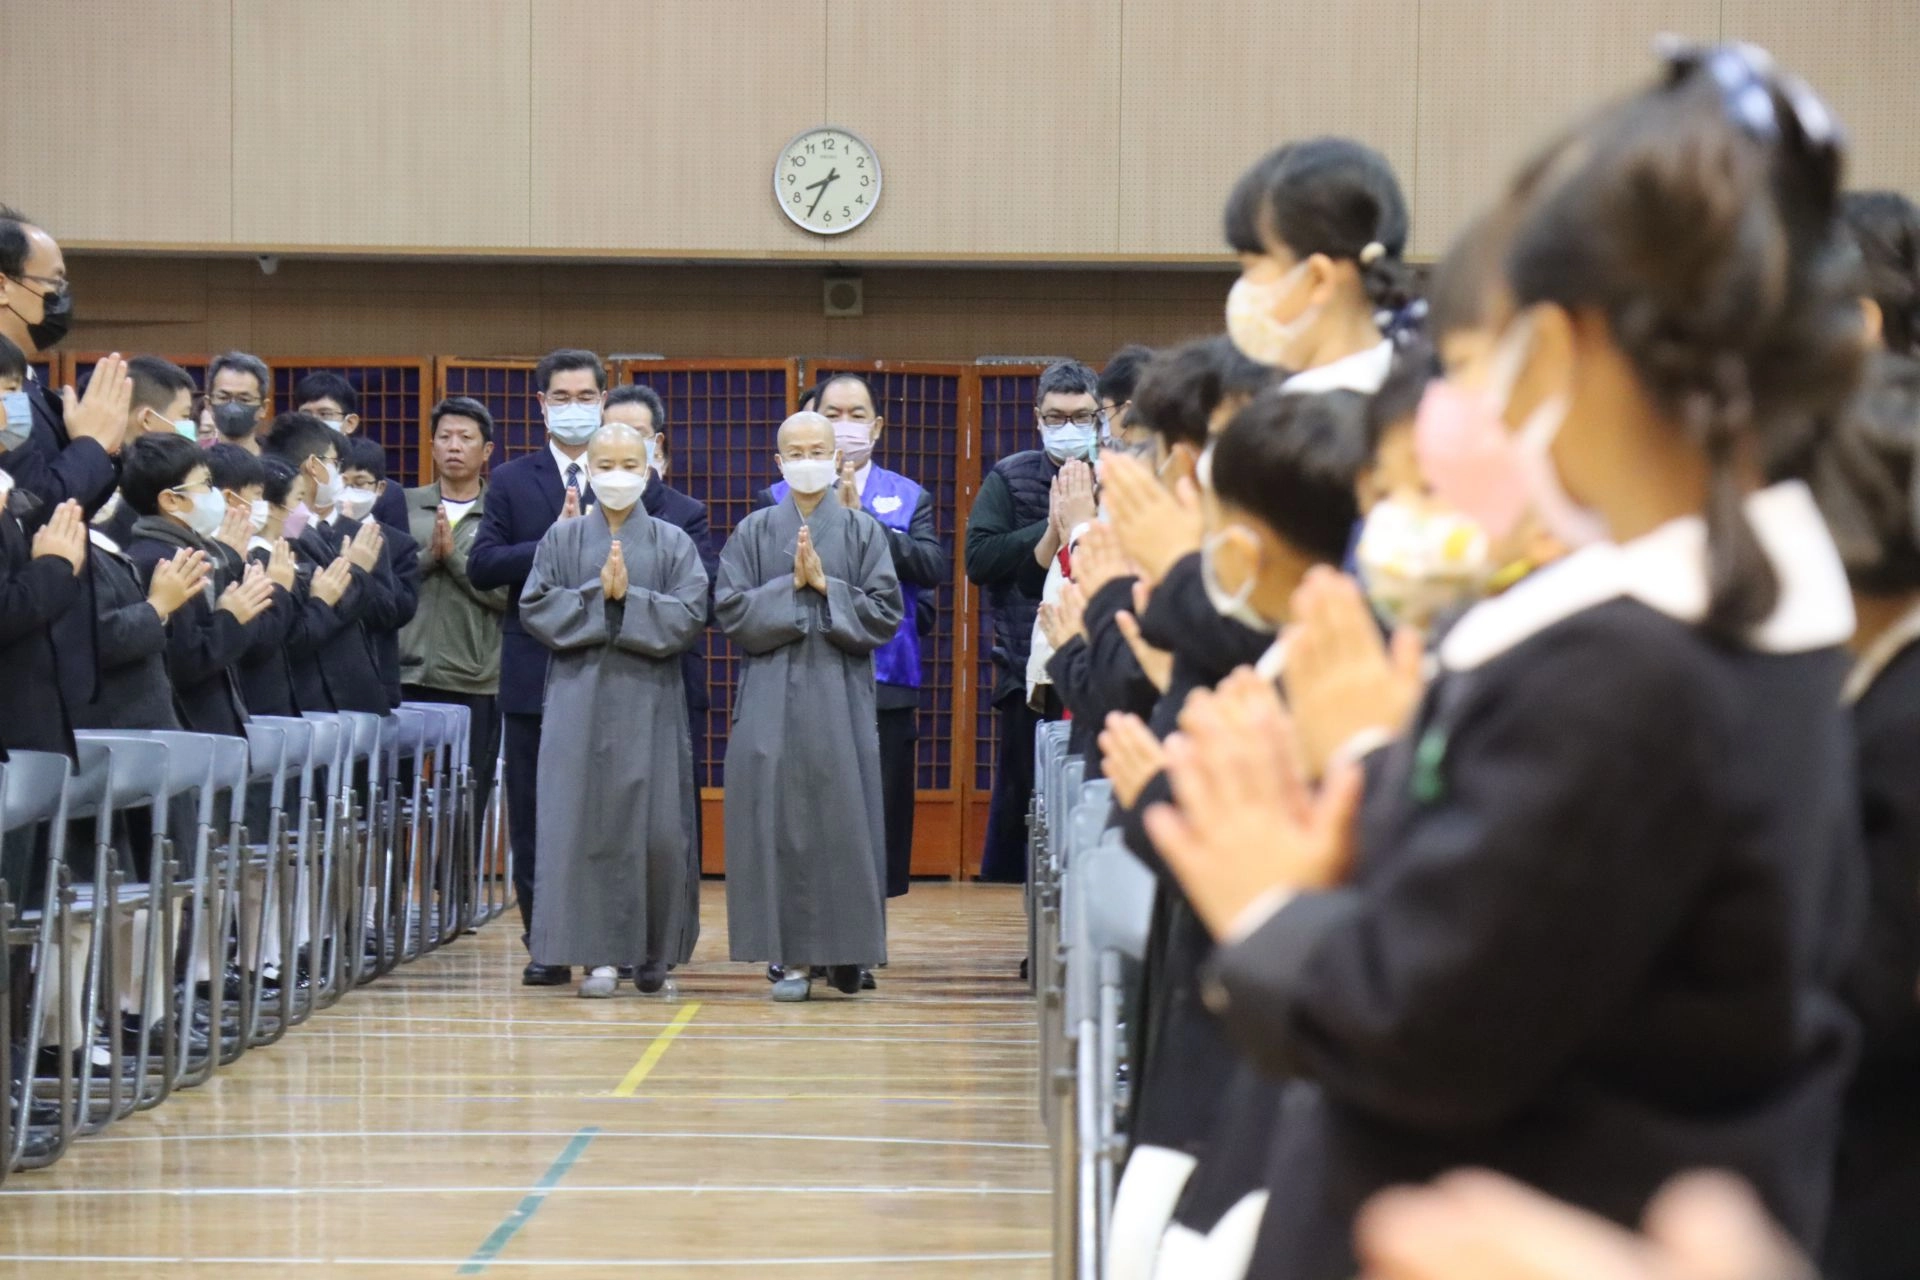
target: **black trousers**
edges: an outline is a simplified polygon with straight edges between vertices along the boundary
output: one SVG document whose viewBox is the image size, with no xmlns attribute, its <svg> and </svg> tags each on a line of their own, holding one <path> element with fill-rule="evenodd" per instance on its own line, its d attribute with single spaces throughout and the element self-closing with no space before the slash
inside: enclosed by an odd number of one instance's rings
<svg viewBox="0 0 1920 1280">
<path fill-rule="evenodd" d="M 505 779 L 512 879 L 525 929 L 529 932 L 533 916 L 537 823 L 537 776 L 542 723 L 542 716 L 514 713 L 504 715 Z"/>
<path fill-rule="evenodd" d="M 889 898 L 905 895 L 909 891 L 917 783 L 917 708 L 881 708 L 877 714 L 887 864 L 886 893 Z"/>
<path fill-rule="evenodd" d="M 1027 876 L 1027 812 L 1034 783 L 1033 768 L 1036 729 L 1042 721 L 1058 718 L 1057 710 L 1043 717 L 1027 705 L 1023 692 L 1010 694 L 996 705 L 999 742 L 980 877 L 984 881 L 1023 884 Z M 1047 694 L 1050 707 L 1054 700 L 1050 687 Z"/>
<path fill-rule="evenodd" d="M 499 757 L 501 734 L 501 719 L 496 695 L 472 694 L 405 684 L 403 691 L 405 700 L 466 706 L 470 713 L 470 751 L 468 763 L 474 774 L 476 827 L 482 823 L 494 784 L 495 764 Z"/>
</svg>

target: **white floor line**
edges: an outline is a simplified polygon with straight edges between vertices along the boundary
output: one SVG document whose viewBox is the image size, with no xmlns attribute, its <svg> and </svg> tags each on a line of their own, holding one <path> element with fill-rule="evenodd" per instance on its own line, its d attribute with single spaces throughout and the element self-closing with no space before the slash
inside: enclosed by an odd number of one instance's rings
<svg viewBox="0 0 1920 1280">
<path fill-rule="evenodd" d="M 381 1185 L 285 1187 L 124 1187 L 0 1189 L 0 1199 L 83 1199 L 129 1197 L 152 1197 L 178 1199 L 219 1198 L 291 1198 L 311 1196 L 523 1194 L 524 1184 L 504 1186 L 447 1186 Z M 615 1185 L 563 1184 L 547 1190 L 547 1197 L 653 1193 L 699 1195 L 704 1194 L 870 1196 L 1050 1196 L 1050 1188 L 1019 1188 L 981 1185 L 957 1186 L 795 1186 L 791 1183 L 757 1184 L 660 1183 Z"/>
<path fill-rule="evenodd" d="M 875 1037 L 831 1035 L 757 1035 L 707 1034 L 695 1023 L 678 1037 L 682 1043 L 700 1040 L 737 1042 L 805 1042 L 931 1044 L 988 1045 L 1012 1048 L 1031 1048 L 1037 1041 L 1033 1039 L 989 1039 L 962 1037 Z M 317 1034 L 334 1038 L 419 1040 L 440 1039 L 497 1041 L 502 1037 L 478 1032 L 367 1032 L 338 1027 L 318 1027 Z M 579 1035 L 513 1034 L 514 1041 L 564 1041 L 577 1043 L 584 1039 L 621 1039 L 617 1035 L 589 1037 Z M 632 1034 L 637 1036 L 654 1027 L 636 1025 Z"/>
<path fill-rule="evenodd" d="M 697 1259 L 645 1257 L 610 1259 L 535 1258 L 489 1259 L 488 1270 L 517 1268 L 624 1269 L 755 1267 L 793 1267 L 1042 1261 L 1052 1256 L 1043 1252 L 849 1255 L 844 1256 L 705 1258 Z M 467 1263 L 463 1258 L 228 1256 L 157 1254 L 0 1254 L 0 1263 L 234 1266 L 411 1267 L 457 1268 Z"/>
<path fill-rule="evenodd" d="M 492 1139 L 573 1137 L 578 1130 L 361 1130 L 119 1135 L 109 1132 L 87 1138 L 88 1146 L 122 1143 L 171 1143 L 259 1140 L 295 1141 L 370 1138 L 456 1138 Z M 977 1140 L 904 1137 L 647 1130 L 635 1131 L 603 1130 L 596 1135 L 596 1142 L 619 1139 L 726 1141 L 770 1141 L 812 1143 L 952 1147 L 997 1150 L 1046 1151 L 1046 1144 Z"/>
</svg>

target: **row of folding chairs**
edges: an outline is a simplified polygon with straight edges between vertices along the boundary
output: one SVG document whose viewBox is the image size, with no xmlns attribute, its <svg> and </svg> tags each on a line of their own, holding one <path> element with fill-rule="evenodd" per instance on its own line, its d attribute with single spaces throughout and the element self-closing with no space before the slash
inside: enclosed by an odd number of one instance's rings
<svg viewBox="0 0 1920 1280">
<path fill-rule="evenodd" d="M 363 985 L 485 923 L 507 909 L 507 887 L 482 864 L 501 833 L 500 787 L 484 813 L 476 813 L 468 707 L 410 702 L 386 716 L 352 712 L 252 718 L 244 738 L 166 731 L 81 731 L 76 756 L 15 751 L 0 766 L 0 826 L 13 886 L 1 885 L 0 1028 L 10 1051 L 10 1094 L 0 1131 L 0 1173 L 52 1164 L 74 1140 L 194 1086 Z"/>
<path fill-rule="evenodd" d="M 1126 1010 L 1133 1007 L 1155 894 L 1153 875 L 1126 847 L 1111 824 L 1112 788 L 1105 780 L 1086 781 L 1084 760 L 1068 754 L 1068 725 L 1043 725 L 1036 736 L 1034 792 L 1029 811 L 1029 970 L 1036 997 L 1040 1068 L 1040 1104 L 1052 1155 L 1055 1275 L 1091 1280 L 1106 1274 L 1102 1252 L 1107 1238 L 1117 1173 L 1126 1151 L 1125 1122 L 1131 1057 Z"/>
</svg>

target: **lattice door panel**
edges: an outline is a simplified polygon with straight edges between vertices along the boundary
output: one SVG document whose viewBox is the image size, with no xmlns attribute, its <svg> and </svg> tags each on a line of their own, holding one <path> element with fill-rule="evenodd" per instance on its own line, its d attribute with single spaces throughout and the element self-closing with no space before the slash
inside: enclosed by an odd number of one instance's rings
<svg viewBox="0 0 1920 1280">
<path fill-rule="evenodd" d="M 979 373 L 980 392 L 981 472 L 983 478 L 1000 460 L 1019 452 L 1039 447 L 1040 436 L 1033 408 L 1040 370 L 1037 366 L 982 366 Z M 975 590 L 978 601 L 976 687 L 974 714 L 975 749 L 974 786 L 981 795 L 991 792 L 998 749 L 997 719 L 992 708 L 993 691 L 1000 674 L 993 661 L 993 618 L 984 591 Z"/>
<path fill-rule="evenodd" d="M 96 363 L 108 353 L 96 351 L 67 354 L 48 378 L 48 384 L 57 392 L 60 385 L 72 385 L 79 391 L 84 389 Z M 193 378 L 197 389 L 195 408 L 206 389 L 206 373 L 210 357 L 203 354 L 188 355 L 165 355 L 161 357 L 180 367 Z M 129 359 L 135 355 L 150 354 L 141 352 L 121 352 Z M 47 368 L 47 361 L 35 363 L 36 368 Z"/>
<path fill-rule="evenodd" d="M 790 411 L 797 378 L 793 361 L 634 361 L 616 370 L 616 381 L 644 384 L 661 396 L 666 410 L 665 430 L 670 446 L 669 484 L 707 505 L 716 551 L 753 507 L 755 495 L 778 480 L 775 464 L 777 429 Z M 732 694 L 738 679 L 738 658 L 716 627 L 704 637 L 710 707 L 704 733 L 696 734 L 694 762 L 702 786 L 723 786 L 724 746 L 730 722 Z"/>
<path fill-rule="evenodd" d="M 936 530 L 954 560 L 958 525 L 958 462 L 964 448 L 961 387 L 962 370 L 957 367 L 879 361 L 878 367 L 827 364 L 808 370 L 809 385 L 817 385 L 835 373 L 852 372 L 864 377 L 874 392 L 877 409 L 885 424 L 874 459 L 879 465 L 921 484 L 932 495 Z M 922 637 L 922 685 L 918 727 L 917 786 L 920 791 L 946 791 L 954 787 L 955 661 L 958 616 L 952 576 L 934 595 L 937 611 L 934 632 Z"/>
<path fill-rule="evenodd" d="M 497 465 L 545 446 L 546 432 L 534 381 L 535 359 L 481 359 L 441 358 L 437 366 L 438 398 L 461 396 L 476 399 L 488 409 L 494 420 L 494 450 L 490 465 Z"/>
<path fill-rule="evenodd" d="M 272 400 L 278 411 L 294 410 L 294 389 L 302 378 L 322 369 L 344 376 L 360 397 L 359 434 L 380 444 L 385 449 L 389 482 L 405 487 L 421 484 L 431 472 L 430 447 L 425 445 L 432 384 L 429 361 L 424 359 L 369 361 L 289 357 L 269 362 L 273 381 Z"/>
</svg>

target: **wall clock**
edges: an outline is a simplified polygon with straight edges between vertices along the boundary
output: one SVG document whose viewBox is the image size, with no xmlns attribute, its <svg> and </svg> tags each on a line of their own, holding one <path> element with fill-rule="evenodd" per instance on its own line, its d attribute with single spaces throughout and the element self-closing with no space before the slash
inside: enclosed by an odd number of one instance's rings
<svg viewBox="0 0 1920 1280">
<path fill-rule="evenodd" d="M 881 192 L 881 172 L 876 153 L 863 139 L 843 128 L 823 126 L 798 133 L 778 154 L 774 172 L 774 193 L 780 208 L 795 225 L 821 235 L 840 235 L 861 225 L 874 211 Z"/>
</svg>

